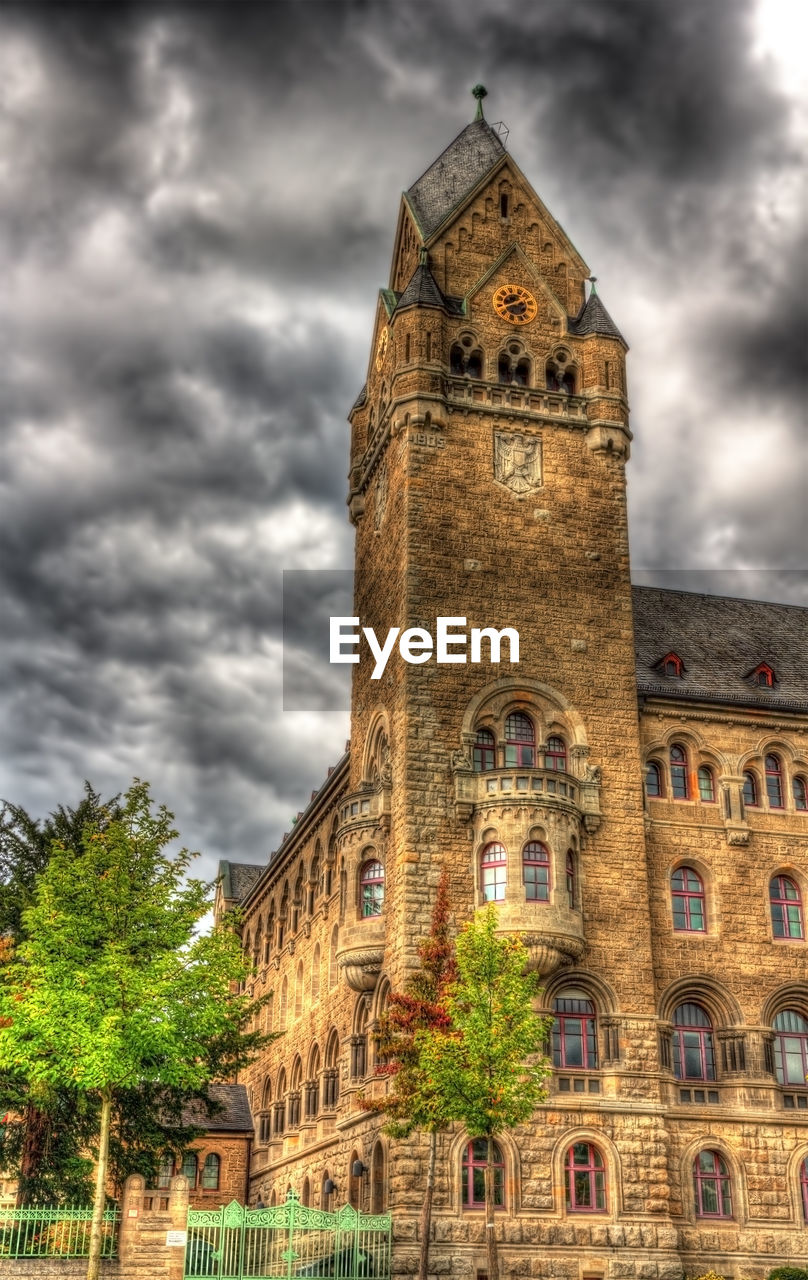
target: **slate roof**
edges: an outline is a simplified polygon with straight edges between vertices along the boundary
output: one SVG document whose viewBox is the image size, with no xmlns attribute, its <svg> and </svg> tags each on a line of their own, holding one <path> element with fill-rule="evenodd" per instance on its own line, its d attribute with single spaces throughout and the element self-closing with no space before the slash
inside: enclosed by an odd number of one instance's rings
<svg viewBox="0 0 808 1280">
<path fill-rule="evenodd" d="M 226 900 L 242 901 L 257 881 L 264 869 L 263 865 L 251 864 L 243 864 L 222 860 L 219 864 L 218 874 L 221 881 L 222 897 Z"/>
<path fill-rule="evenodd" d="M 192 1125 L 204 1128 L 209 1131 L 248 1132 L 254 1131 L 254 1123 L 251 1115 L 246 1087 L 241 1084 L 213 1084 L 208 1087 L 208 1093 L 223 1109 L 209 1116 L 202 1102 L 193 1102 L 183 1109 L 182 1121 L 184 1125 Z"/>
<path fill-rule="evenodd" d="M 638 691 L 672 698 L 716 701 L 808 712 L 808 609 L 796 606 L 639 586 L 632 587 Z M 681 658 L 685 669 L 682 677 L 665 677 L 654 664 L 672 651 Z M 772 690 L 755 685 L 746 677 L 763 661 L 774 669 L 776 682 Z"/>
<path fill-rule="evenodd" d="M 418 264 L 409 282 L 397 302 L 396 310 L 398 311 L 410 306 L 428 306 L 446 310 L 446 301 L 432 273 L 426 264 Z"/>
<path fill-rule="evenodd" d="M 405 193 L 424 237 L 428 238 L 443 222 L 448 215 L 470 192 L 506 152 L 499 136 L 485 120 L 476 120 L 463 129 L 426 171 Z"/>
<path fill-rule="evenodd" d="M 598 294 L 592 291 L 578 315 L 569 325 L 570 332 L 582 336 L 589 334 L 597 334 L 616 337 L 625 343 L 625 340 L 603 304 Z"/>
</svg>

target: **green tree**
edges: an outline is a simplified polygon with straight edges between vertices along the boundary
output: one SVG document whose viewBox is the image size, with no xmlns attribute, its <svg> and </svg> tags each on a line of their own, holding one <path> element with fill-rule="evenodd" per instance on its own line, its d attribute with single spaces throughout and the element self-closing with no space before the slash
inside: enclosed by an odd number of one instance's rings
<svg viewBox="0 0 808 1280">
<path fill-rule="evenodd" d="M 447 871 L 443 869 L 439 881 L 429 934 L 419 946 L 420 968 L 408 978 L 403 992 L 391 994 L 387 1007 L 380 1020 L 379 1055 L 383 1060 L 376 1069 L 376 1074 L 391 1077 L 391 1090 L 384 1098 L 360 1101 L 364 1110 L 389 1117 L 384 1130 L 392 1137 L 407 1137 L 417 1128 L 429 1134 L 428 1168 L 420 1228 L 421 1241 L 419 1280 L 426 1280 L 427 1274 L 438 1132 L 451 1124 L 443 1097 L 423 1063 L 415 1042 L 417 1032 L 432 1030 L 437 1034 L 446 1033 L 451 1025 L 446 1005 L 449 988 L 457 978 L 455 951 L 450 929 L 450 903 Z"/>
<path fill-rule="evenodd" d="M 169 812 L 162 806 L 154 813 L 147 785 L 136 780 L 126 795 L 119 814 L 104 824 L 88 823 L 79 849 L 55 843 L 47 866 L 37 878 L 31 905 L 23 912 L 23 938 L 3 972 L 0 994 L 0 1067 L 24 1077 L 30 1087 L 71 1088 L 100 1105 L 100 1120 L 88 1280 L 98 1278 L 113 1100 L 118 1089 L 201 1091 L 210 1080 L 227 1076 L 251 1059 L 268 1037 L 244 1030 L 267 998 L 254 1002 L 237 989 L 250 968 L 231 924 L 200 935 L 196 929 L 211 905 L 208 885 L 185 877 L 192 855 L 185 850 L 170 858 L 164 850 L 177 835 Z"/>
<path fill-rule="evenodd" d="M 451 1025 L 448 1031 L 438 1027 L 417 1031 L 414 1042 L 419 1055 L 419 1067 L 433 1083 L 442 1114 L 462 1123 L 471 1139 L 487 1139 L 487 1160 L 485 1174 L 486 1238 L 489 1280 L 500 1280 L 495 1227 L 494 1140 L 497 1135 L 529 1119 L 538 1103 L 547 1096 L 545 1081 L 552 1067 L 542 1052 L 552 1021 L 535 1014 L 531 1004 L 538 991 L 538 976 L 526 972 L 527 950 L 517 938 L 498 935 L 496 909 L 491 904 L 464 927 L 457 939 L 457 980 L 449 993 L 447 1008 Z"/>
<path fill-rule="evenodd" d="M 11 1118 L 0 1134 L 0 1167 L 17 1173 L 18 1204 L 72 1202 L 88 1197 L 93 1163 L 86 1155 L 97 1129 L 98 1109 L 91 1100 L 80 1098 L 74 1088 L 57 1088 L 42 1081 L 32 1088 L 16 1073 L 5 1072 L 0 1083 L 0 1109 Z M 102 825 L 118 812 L 118 796 L 104 802 L 88 781 L 84 783 L 84 795 L 75 808 L 61 805 L 44 820 L 32 818 L 23 807 L 4 800 L 0 805 L 0 937 L 16 946 L 23 937 L 22 915 L 31 902 L 37 877 L 47 867 L 53 845 L 57 840 L 69 848 L 79 847 L 86 824 Z M 9 947 L 0 965 L 12 954 Z"/>
</svg>

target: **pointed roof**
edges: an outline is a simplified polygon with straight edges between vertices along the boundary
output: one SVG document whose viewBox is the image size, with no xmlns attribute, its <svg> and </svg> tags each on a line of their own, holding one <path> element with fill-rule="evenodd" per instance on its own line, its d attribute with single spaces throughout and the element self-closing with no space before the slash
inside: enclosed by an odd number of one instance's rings
<svg viewBox="0 0 808 1280">
<path fill-rule="evenodd" d="M 455 207 L 462 202 L 481 180 L 507 154 L 499 136 L 484 119 L 479 119 L 466 126 L 416 182 L 408 190 L 405 195 L 424 238 L 428 238 L 443 222 Z"/>
<path fill-rule="evenodd" d="M 396 312 L 410 306 L 423 306 L 446 309 L 446 301 L 429 267 L 423 261 L 416 268 L 405 289 L 397 301 Z"/>
<path fill-rule="evenodd" d="M 588 298 L 577 316 L 570 324 L 570 332 L 583 336 L 590 334 L 596 334 L 615 337 L 625 344 L 625 340 L 593 287 Z"/>
</svg>

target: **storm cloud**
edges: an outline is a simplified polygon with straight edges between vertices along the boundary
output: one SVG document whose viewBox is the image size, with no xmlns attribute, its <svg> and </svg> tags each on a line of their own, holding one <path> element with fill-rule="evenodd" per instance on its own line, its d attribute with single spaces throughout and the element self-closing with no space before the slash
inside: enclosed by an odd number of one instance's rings
<svg viewBox="0 0 808 1280">
<path fill-rule="evenodd" d="M 346 516 L 347 412 L 365 378 L 376 291 L 386 283 L 399 197 L 472 116 L 471 85 L 487 84 L 486 115 L 509 125 L 508 148 L 598 276 L 600 293 L 628 341 L 633 441 L 629 485 L 633 557 L 640 581 L 804 602 L 807 493 L 804 113 L 794 72 L 799 16 L 776 0 L 540 0 L 403 0 L 399 3 L 34 4 L 0 6 L 0 450 L 0 794 L 38 813 L 78 801 L 85 776 L 105 794 L 120 791 L 135 774 L 150 779 L 212 875 L 217 857 L 261 861 L 344 748 L 348 715 L 282 711 L 282 570 L 351 568 L 353 538 Z"/>
</svg>

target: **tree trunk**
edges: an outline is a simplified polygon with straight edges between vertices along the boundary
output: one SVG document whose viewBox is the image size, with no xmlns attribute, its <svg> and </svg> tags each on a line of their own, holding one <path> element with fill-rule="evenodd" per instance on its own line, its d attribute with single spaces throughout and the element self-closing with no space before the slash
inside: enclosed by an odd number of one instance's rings
<svg viewBox="0 0 808 1280">
<path fill-rule="evenodd" d="M 487 1136 L 487 1158 L 485 1172 L 485 1206 L 487 1262 L 488 1280 L 499 1280 L 498 1255 L 495 1228 L 494 1166 L 494 1141 L 492 1135 Z"/>
<path fill-rule="evenodd" d="M 23 1207 L 28 1203 L 30 1185 L 40 1168 L 51 1127 L 51 1119 L 47 1112 L 43 1111 L 35 1103 L 28 1103 L 25 1108 L 23 1121 L 24 1132 L 16 1206 Z"/>
<path fill-rule="evenodd" d="M 102 1104 L 100 1122 L 100 1131 L 95 1193 L 88 1259 L 87 1280 L 98 1280 L 99 1275 L 102 1240 L 103 1217 L 106 1200 L 106 1185 L 112 1096 L 109 1088 L 102 1091 Z"/>
<path fill-rule="evenodd" d="M 421 1214 L 420 1227 L 421 1241 L 418 1280 L 427 1280 L 428 1261 L 431 1230 L 431 1218 L 436 1158 L 437 1134 L 434 1130 L 429 1133 L 430 1143 L 426 1187 Z"/>
</svg>

